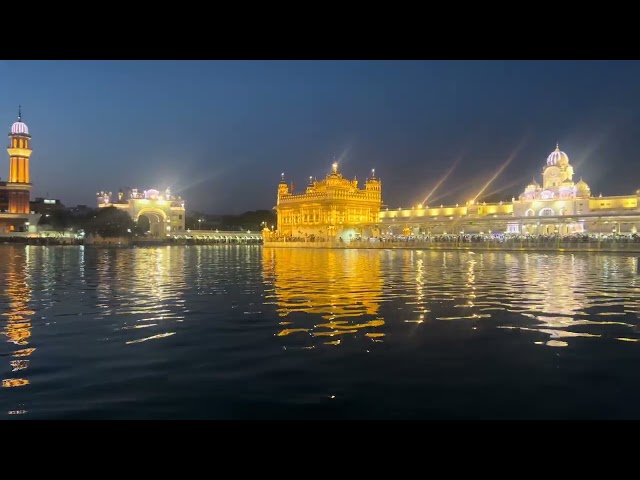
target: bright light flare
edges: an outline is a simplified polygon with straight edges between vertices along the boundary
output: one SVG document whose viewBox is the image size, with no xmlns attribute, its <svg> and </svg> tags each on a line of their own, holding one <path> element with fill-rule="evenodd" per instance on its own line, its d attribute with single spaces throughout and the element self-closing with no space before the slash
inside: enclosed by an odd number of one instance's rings
<svg viewBox="0 0 640 480">
<path fill-rule="evenodd" d="M 225 168 L 220 168 L 218 169 L 212 169 L 207 172 L 207 174 L 199 175 L 190 183 L 177 186 L 172 185 L 171 188 L 172 194 L 178 195 L 179 194 L 184 194 L 184 192 L 189 190 L 203 183 L 205 183 L 217 178 L 221 177 L 225 172 Z"/>
<path fill-rule="evenodd" d="M 468 181 L 460 184 L 454 187 L 449 189 L 445 192 L 430 199 L 431 206 L 435 205 L 435 202 L 437 202 L 450 198 L 455 194 L 461 192 L 470 190 L 472 186 L 472 181 Z"/>
<path fill-rule="evenodd" d="M 441 178 L 427 195 L 421 203 L 422 205 L 426 205 L 429 199 L 442 184 L 451 174 L 455 168 L 462 158 L 462 155 L 457 157 L 454 161 L 452 165 L 446 173 Z"/>
<path fill-rule="evenodd" d="M 507 159 L 500 167 L 496 172 L 485 184 L 473 199 L 475 203 L 482 193 L 500 176 L 500 175 L 505 169 L 513 160 L 517 155 L 517 154 L 523 147 L 528 139 L 528 135 L 525 135 L 525 138 L 518 144 L 514 150 Z"/>
<path fill-rule="evenodd" d="M 497 189 L 496 189 L 484 194 L 483 196 L 479 198 L 479 202 L 483 198 L 489 197 L 489 196 L 497 194 L 514 187 L 519 186 L 525 185 L 527 183 L 526 179 L 522 179 L 518 180 L 512 182 Z"/>
</svg>

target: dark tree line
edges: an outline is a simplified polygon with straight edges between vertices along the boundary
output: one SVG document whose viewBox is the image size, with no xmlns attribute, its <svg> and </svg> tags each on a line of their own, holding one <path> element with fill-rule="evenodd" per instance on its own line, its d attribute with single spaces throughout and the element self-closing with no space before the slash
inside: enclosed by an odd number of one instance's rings
<svg viewBox="0 0 640 480">
<path fill-rule="evenodd" d="M 104 208 L 97 208 L 84 214 L 75 214 L 65 209 L 54 210 L 41 217 L 39 225 L 48 225 L 54 230 L 62 233 L 68 229 L 76 231 L 82 230 L 86 234 L 97 234 L 103 237 L 117 237 L 133 235 L 143 235 L 150 229 L 149 220 L 142 215 L 138 223 L 134 222 L 127 213 L 114 207 L 106 207 Z M 187 214 L 185 228 L 190 229 L 241 231 L 260 231 L 265 225 L 270 226 L 276 224 L 276 216 L 273 210 L 256 210 L 237 215 L 212 215 L 195 212 Z"/>
<path fill-rule="evenodd" d="M 186 218 L 185 228 L 190 229 L 214 230 L 217 229 L 225 231 L 247 231 L 245 230 L 257 231 L 261 230 L 265 224 L 269 226 L 276 224 L 276 216 L 274 210 L 255 210 L 236 215 L 214 215 L 197 212 L 189 213 Z"/>
<path fill-rule="evenodd" d="M 70 229 L 77 231 L 83 230 L 85 234 L 95 234 L 105 237 L 117 237 L 135 235 L 142 235 L 148 230 L 149 222 L 145 219 L 137 224 L 130 218 L 129 214 L 114 207 L 107 207 L 94 210 L 83 215 L 74 215 L 67 211 L 62 209 L 53 211 L 48 214 L 41 217 L 39 225 L 50 225 L 52 229 L 61 232 Z"/>
</svg>

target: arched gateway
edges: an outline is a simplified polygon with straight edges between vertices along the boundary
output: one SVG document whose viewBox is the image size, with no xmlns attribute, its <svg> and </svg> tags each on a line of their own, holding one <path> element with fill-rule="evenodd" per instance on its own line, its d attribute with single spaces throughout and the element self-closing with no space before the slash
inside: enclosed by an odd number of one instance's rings
<svg viewBox="0 0 640 480">
<path fill-rule="evenodd" d="M 115 207 L 127 212 L 134 221 L 138 222 L 142 216 L 149 220 L 149 234 L 154 237 L 161 237 L 185 230 L 185 201 L 180 197 L 174 197 L 168 188 L 163 195 L 155 189 L 139 192 L 138 189 L 129 189 L 126 195 L 123 190 L 119 190 L 117 200 L 111 201 L 112 192 L 101 192 L 97 193 L 98 207 Z"/>
</svg>

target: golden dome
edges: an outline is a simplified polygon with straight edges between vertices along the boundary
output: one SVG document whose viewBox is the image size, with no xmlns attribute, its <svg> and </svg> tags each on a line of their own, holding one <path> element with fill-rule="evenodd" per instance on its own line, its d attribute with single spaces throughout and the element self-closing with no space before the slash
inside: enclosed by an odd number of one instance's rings
<svg viewBox="0 0 640 480">
<path fill-rule="evenodd" d="M 576 184 L 576 192 L 578 196 L 590 196 L 590 188 L 587 183 L 582 180 L 582 177 Z"/>
</svg>

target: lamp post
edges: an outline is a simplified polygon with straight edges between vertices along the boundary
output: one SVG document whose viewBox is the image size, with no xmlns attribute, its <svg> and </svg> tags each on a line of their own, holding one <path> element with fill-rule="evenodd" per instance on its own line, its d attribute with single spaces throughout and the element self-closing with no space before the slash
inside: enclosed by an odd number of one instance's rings
<svg viewBox="0 0 640 480">
<path fill-rule="evenodd" d="M 201 230 L 201 225 L 202 219 L 198 219 L 198 230 Z"/>
</svg>

